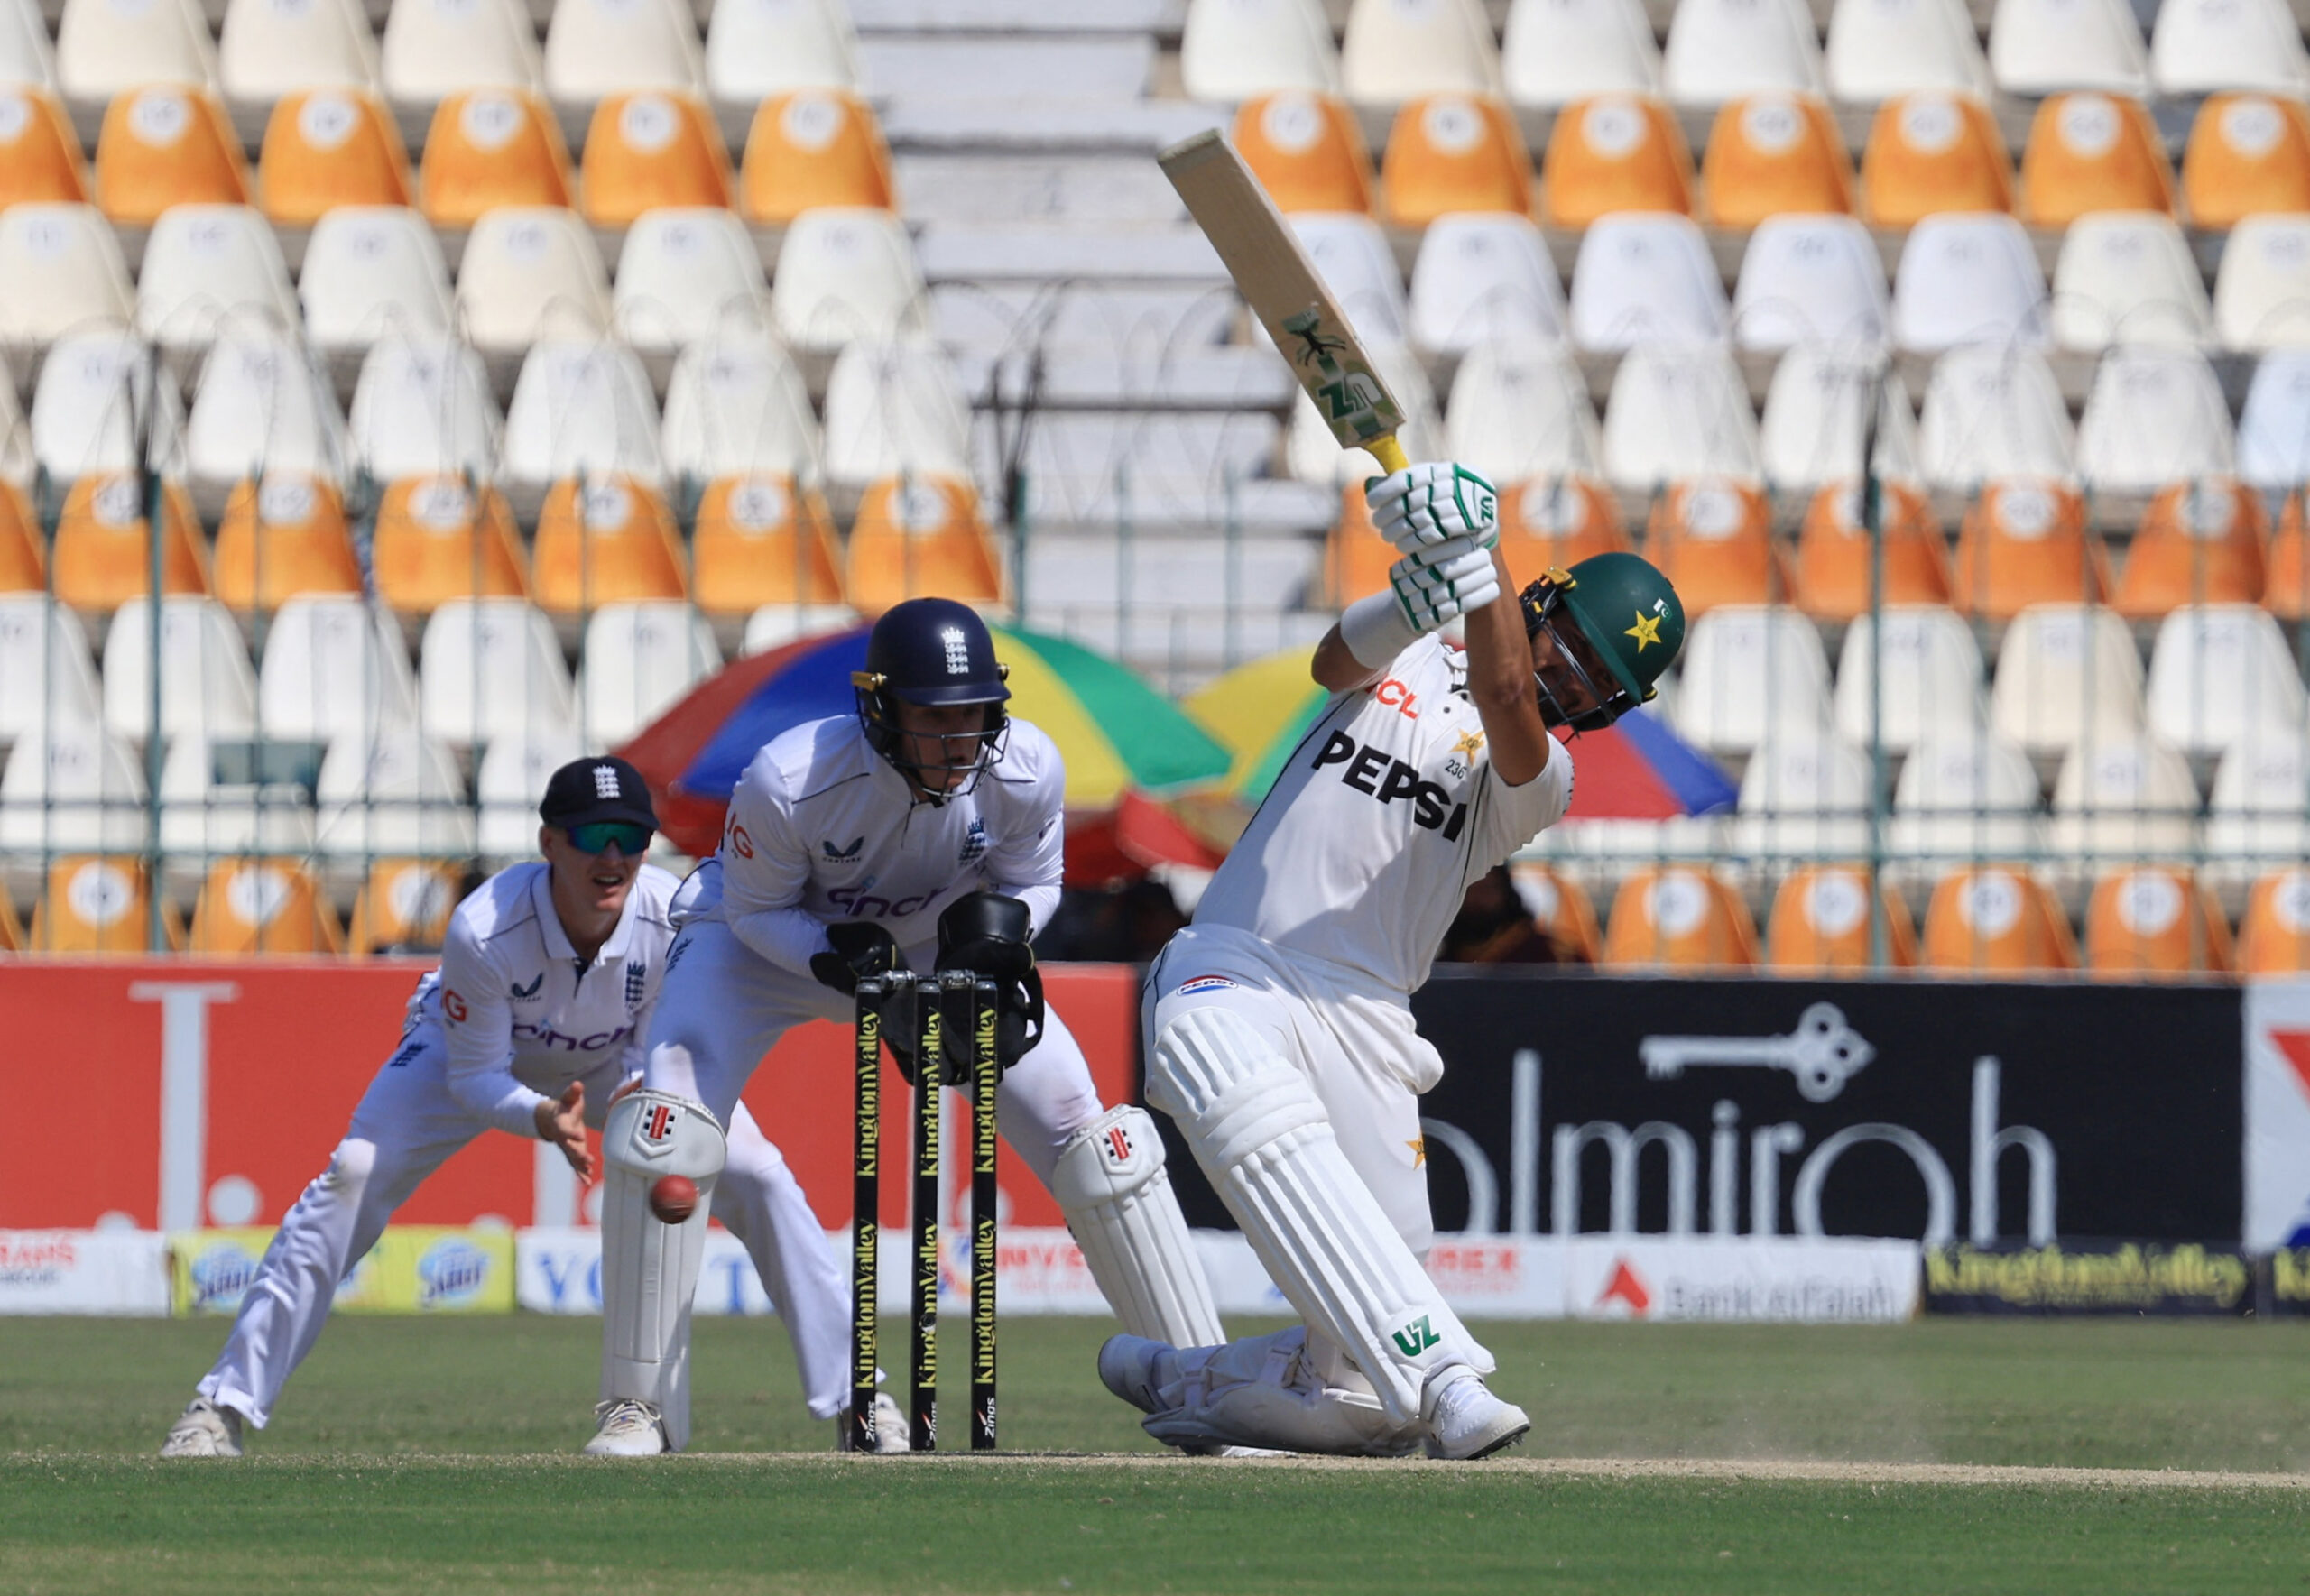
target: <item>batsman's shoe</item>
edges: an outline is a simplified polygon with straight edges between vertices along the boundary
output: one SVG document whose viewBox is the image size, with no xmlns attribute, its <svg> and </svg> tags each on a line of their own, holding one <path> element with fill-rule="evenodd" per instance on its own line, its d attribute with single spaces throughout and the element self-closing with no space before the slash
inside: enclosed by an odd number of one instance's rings
<svg viewBox="0 0 2310 1596">
<path fill-rule="evenodd" d="M 1479 1459 L 1522 1439 L 1531 1426 L 1526 1411 L 1492 1395 L 1474 1370 L 1461 1363 L 1441 1370 L 1426 1387 L 1421 1416 L 1428 1428 L 1425 1448 L 1428 1457 L 1451 1460 Z"/>
<path fill-rule="evenodd" d="M 191 1401 L 168 1434 L 159 1454 L 163 1458 L 242 1457 L 242 1418 L 237 1411 L 214 1404 L 208 1398 L 197 1397 Z"/>
<path fill-rule="evenodd" d="M 599 1423 L 596 1434 L 583 1449 L 585 1455 L 607 1457 L 650 1456 L 671 1452 L 659 1410 L 652 1405 L 634 1399 L 622 1398 L 604 1402 L 596 1407 Z"/>
<path fill-rule="evenodd" d="M 877 1391 L 873 1403 L 874 1452 L 879 1454 L 902 1453 L 910 1451 L 910 1428 L 901 1408 L 890 1395 Z M 836 1418 L 836 1451 L 852 1451 L 851 1416 L 846 1413 Z"/>
<path fill-rule="evenodd" d="M 1126 1333 L 1118 1333 L 1104 1343 L 1098 1355 L 1097 1370 L 1104 1384 L 1115 1396 L 1150 1415 L 1160 1412 L 1163 1406 L 1157 1393 L 1162 1380 L 1158 1372 L 1158 1360 L 1175 1350 L 1165 1342 Z"/>
</svg>

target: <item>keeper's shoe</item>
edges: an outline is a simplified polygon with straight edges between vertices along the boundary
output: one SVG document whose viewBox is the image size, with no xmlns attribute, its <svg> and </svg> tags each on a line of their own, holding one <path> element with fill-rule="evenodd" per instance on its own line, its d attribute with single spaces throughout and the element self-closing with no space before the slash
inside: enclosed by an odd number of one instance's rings
<svg viewBox="0 0 2310 1596">
<path fill-rule="evenodd" d="M 1531 1426 L 1526 1411 L 1492 1395 L 1473 1369 L 1459 1363 L 1440 1370 L 1426 1386 L 1421 1416 L 1428 1432 L 1425 1442 L 1426 1455 L 1436 1459 L 1471 1460 L 1484 1457 L 1522 1439 Z"/>
<path fill-rule="evenodd" d="M 603 1457 L 653 1456 L 671 1452 L 659 1410 L 652 1405 L 634 1399 L 620 1398 L 602 1402 L 596 1408 L 599 1422 L 596 1435 L 582 1449 L 586 1455 Z"/>
<path fill-rule="evenodd" d="M 220 1407 L 203 1396 L 194 1398 L 172 1426 L 159 1453 L 162 1458 L 238 1458 L 243 1455 L 241 1415 L 235 1409 Z"/>
<path fill-rule="evenodd" d="M 910 1451 L 911 1432 L 906 1417 L 894 1399 L 885 1392 L 878 1391 L 873 1400 L 874 1453 L 878 1454 L 897 1454 Z M 845 1452 L 853 1451 L 850 1416 L 846 1411 L 836 1419 L 835 1451 Z"/>
<path fill-rule="evenodd" d="M 1150 1416 L 1163 1410 L 1158 1392 L 1163 1381 L 1158 1368 L 1159 1360 L 1176 1352 L 1169 1343 L 1127 1333 L 1117 1333 L 1104 1342 L 1097 1357 L 1097 1370 L 1103 1383 L 1113 1395 Z"/>
</svg>

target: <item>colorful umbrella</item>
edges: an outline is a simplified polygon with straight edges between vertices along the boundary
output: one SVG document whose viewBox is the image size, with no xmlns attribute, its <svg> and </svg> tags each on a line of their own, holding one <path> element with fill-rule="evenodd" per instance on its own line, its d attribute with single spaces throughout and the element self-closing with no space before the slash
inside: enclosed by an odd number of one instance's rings
<svg viewBox="0 0 2310 1596">
<path fill-rule="evenodd" d="M 1027 631 L 994 627 L 997 655 L 1010 668 L 1011 709 L 1053 737 L 1067 764 L 1070 879 L 1101 879 L 1123 872 L 1101 854 L 1119 853 L 1136 867 L 1175 854 L 1160 839 L 1173 826 L 1146 798 L 1168 798 L 1220 780 L 1228 770 L 1228 752 L 1187 716 L 1124 668 L 1077 644 Z M 864 668 L 868 630 L 861 627 L 802 640 L 767 653 L 740 660 L 693 690 L 621 751 L 651 782 L 668 836 L 685 852 L 701 855 L 716 845 L 730 789 L 762 745 L 796 724 L 855 710 L 851 673 Z"/>
<path fill-rule="evenodd" d="M 1608 731 L 1582 734 L 1574 747 L 1578 773 L 1570 818 L 1667 818 L 1730 808 L 1738 788 L 1714 761 L 1680 739 L 1651 712 L 1638 709 Z M 1292 751 L 1321 712 L 1327 697 L 1307 674 L 1313 649 L 1286 650 L 1235 669 L 1185 699 L 1184 707 L 1226 747 L 1232 758 L 1224 796 L 1243 817 L 1262 799 Z M 1220 829 L 1215 806 L 1204 801 L 1186 811 L 1200 833 L 1210 837 Z"/>
</svg>

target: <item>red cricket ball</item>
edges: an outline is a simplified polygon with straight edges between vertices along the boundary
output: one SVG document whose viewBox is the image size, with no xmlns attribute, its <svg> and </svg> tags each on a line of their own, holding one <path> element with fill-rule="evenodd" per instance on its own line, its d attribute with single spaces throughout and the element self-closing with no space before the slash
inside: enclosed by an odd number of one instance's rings
<svg viewBox="0 0 2310 1596">
<path fill-rule="evenodd" d="M 668 1175 L 659 1178 L 649 1189 L 648 1199 L 652 1213 L 661 1221 L 668 1224 L 679 1224 L 690 1218 L 698 1204 L 699 1193 L 694 1180 L 680 1175 Z"/>
</svg>

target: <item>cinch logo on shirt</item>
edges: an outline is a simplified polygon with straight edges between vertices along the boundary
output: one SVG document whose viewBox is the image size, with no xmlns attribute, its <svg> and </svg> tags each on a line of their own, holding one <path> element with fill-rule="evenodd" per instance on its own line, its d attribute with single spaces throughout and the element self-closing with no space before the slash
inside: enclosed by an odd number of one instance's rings
<svg viewBox="0 0 2310 1596">
<path fill-rule="evenodd" d="M 921 909 L 936 895 L 929 893 L 892 899 L 866 891 L 862 888 L 839 889 L 827 893 L 827 899 L 831 907 L 860 918 L 910 915 Z"/>
<path fill-rule="evenodd" d="M 1375 747 L 1361 746 L 1344 732 L 1334 731 L 1314 759 L 1312 769 L 1318 770 L 1335 764 L 1343 766 L 1340 780 L 1350 789 L 1374 798 L 1384 806 L 1407 798 L 1414 803 L 1413 821 L 1421 828 L 1438 832 L 1446 841 L 1456 841 L 1465 822 L 1467 805 L 1452 803 L 1449 792 L 1438 783 L 1421 779 L 1418 770 Z"/>
</svg>

